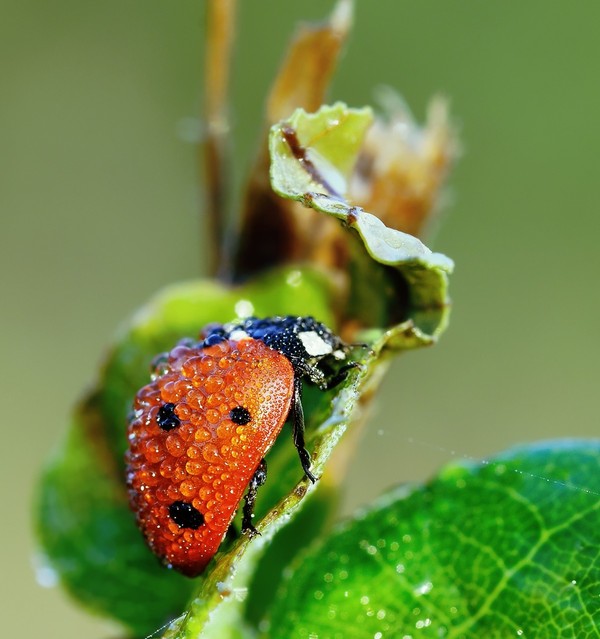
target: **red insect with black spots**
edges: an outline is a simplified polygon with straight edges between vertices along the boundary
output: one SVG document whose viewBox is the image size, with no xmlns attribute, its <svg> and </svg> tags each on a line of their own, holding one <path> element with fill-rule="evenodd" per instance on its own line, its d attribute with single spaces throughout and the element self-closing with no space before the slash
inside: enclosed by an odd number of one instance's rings
<svg viewBox="0 0 600 639">
<path fill-rule="evenodd" d="M 345 362 L 348 347 L 324 325 L 309 317 L 286 316 L 261 319 L 251 318 L 224 325 L 210 325 L 201 332 L 201 341 L 183 340 L 171 352 L 156 358 L 151 382 L 137 393 L 128 430 L 129 447 L 126 457 L 130 504 L 148 544 L 166 565 L 192 577 L 201 573 L 214 555 L 227 531 L 246 490 L 243 509 L 242 531 L 252 536 L 258 533 L 251 522 L 257 490 L 266 480 L 265 457 L 289 416 L 293 424 L 293 439 L 305 474 L 313 483 L 316 479 L 310 470 L 311 460 L 304 442 L 304 420 L 302 404 L 302 379 L 326 390 L 339 384 L 357 363 Z"/>
</svg>

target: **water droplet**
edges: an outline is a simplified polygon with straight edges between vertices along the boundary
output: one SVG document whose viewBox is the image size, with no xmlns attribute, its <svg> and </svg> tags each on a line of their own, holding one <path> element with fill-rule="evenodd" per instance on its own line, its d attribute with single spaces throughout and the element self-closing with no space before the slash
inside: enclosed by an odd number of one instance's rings
<svg viewBox="0 0 600 639">
<path fill-rule="evenodd" d="M 35 570 L 36 579 L 39 585 L 45 588 L 55 587 L 59 582 L 59 578 L 57 573 L 49 564 L 45 563 L 45 560 L 37 558 Z"/>
<path fill-rule="evenodd" d="M 330 583 L 332 582 L 334 577 L 332 573 L 326 573 L 323 578 L 326 583 Z"/>
<path fill-rule="evenodd" d="M 370 600 L 368 596 L 365 595 L 361 597 L 360 602 L 363 605 L 368 605 L 368 604 Z"/>
<path fill-rule="evenodd" d="M 214 462 L 219 460 L 219 452 L 217 447 L 213 444 L 207 444 L 204 448 L 202 452 L 204 459 L 209 462 Z M 212 481 L 212 476 L 211 479 Z"/>
<path fill-rule="evenodd" d="M 427 594 L 432 590 L 433 586 L 432 582 L 428 581 L 415 588 L 414 591 L 415 595 L 419 596 L 422 595 Z"/>
<path fill-rule="evenodd" d="M 302 273 L 298 270 L 293 270 L 287 275 L 286 280 L 287 284 L 292 287 L 296 287 L 300 285 L 302 281 Z"/>
<path fill-rule="evenodd" d="M 247 587 L 237 587 L 232 589 L 232 592 L 234 597 L 236 601 L 243 602 L 247 597 L 249 592 Z"/>
<path fill-rule="evenodd" d="M 402 541 L 405 543 L 409 543 L 413 540 L 412 539 L 411 535 L 407 534 L 405 534 L 404 536 L 403 534 Z"/>
<path fill-rule="evenodd" d="M 386 615 L 386 611 L 382 609 L 381 609 L 377 611 L 376 617 L 379 621 L 380 620 L 384 619 Z"/>
<path fill-rule="evenodd" d="M 426 619 L 418 620 L 415 625 L 416 629 L 421 629 L 427 627 L 428 627 L 432 624 L 431 619 L 427 618 Z"/>
<path fill-rule="evenodd" d="M 314 592 L 314 597 L 316 600 L 320 600 L 323 598 L 324 594 L 322 591 L 318 590 Z"/>
<path fill-rule="evenodd" d="M 404 564 L 400 564 L 402 563 L 396 565 L 396 572 L 399 574 L 401 574 L 405 572 L 405 568 Z"/>
<path fill-rule="evenodd" d="M 517 635 L 520 636 L 524 635 L 523 634 L 523 630 L 522 629 L 518 629 L 517 631 Z"/>
</svg>

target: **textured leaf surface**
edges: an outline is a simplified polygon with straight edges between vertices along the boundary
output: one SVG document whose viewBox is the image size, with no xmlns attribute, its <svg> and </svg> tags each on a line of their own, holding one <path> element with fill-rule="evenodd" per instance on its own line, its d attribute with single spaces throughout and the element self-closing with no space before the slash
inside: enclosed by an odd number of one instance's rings
<svg viewBox="0 0 600 639">
<path fill-rule="evenodd" d="M 363 637 L 499 638 L 518 637 L 587 639 L 600 636 L 600 441 L 569 441 L 548 443 L 516 449 L 482 464 L 452 464 L 426 486 L 404 487 L 387 496 L 378 505 L 344 527 L 304 557 L 281 590 L 272 616 L 269 637 L 329 639 Z"/>
</svg>

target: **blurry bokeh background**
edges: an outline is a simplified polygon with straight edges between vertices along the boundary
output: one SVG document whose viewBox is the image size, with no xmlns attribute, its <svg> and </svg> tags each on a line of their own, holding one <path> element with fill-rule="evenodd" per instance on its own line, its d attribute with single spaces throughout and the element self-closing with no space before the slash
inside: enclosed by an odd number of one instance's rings
<svg viewBox="0 0 600 639">
<path fill-rule="evenodd" d="M 463 139 L 464 154 L 451 179 L 450 204 L 431 245 L 454 258 L 458 267 L 450 283 L 454 306 L 450 329 L 436 348 L 409 354 L 394 363 L 347 481 L 346 513 L 395 483 L 426 478 L 442 464 L 460 458 L 481 458 L 519 442 L 545 438 L 598 435 L 597 375 L 600 352 L 599 236 L 600 62 L 600 3 L 582 0 L 575 5 L 537 0 L 528 3 L 359 0 L 353 34 L 331 95 L 358 107 L 373 102 L 373 88 L 383 83 L 398 88 L 421 121 L 428 101 L 435 92 L 448 96 Z M 3 0 L 0 27 L 0 146 L 2 386 L 2 518 L 3 632 L 5 636 L 100 639 L 116 635 L 113 627 L 78 610 L 59 590 L 43 589 L 34 580 L 30 506 L 38 470 L 64 430 L 72 404 L 91 381 L 107 344 L 120 323 L 162 285 L 203 274 L 201 207 L 193 138 L 201 97 L 204 16 L 202 0 L 106 0 L 94 3 L 71 0 Z M 242 2 L 233 90 L 233 130 L 240 173 L 244 170 L 261 128 L 262 100 L 296 20 L 323 17 L 332 3 L 318 0 L 295 2 Z"/>
</svg>

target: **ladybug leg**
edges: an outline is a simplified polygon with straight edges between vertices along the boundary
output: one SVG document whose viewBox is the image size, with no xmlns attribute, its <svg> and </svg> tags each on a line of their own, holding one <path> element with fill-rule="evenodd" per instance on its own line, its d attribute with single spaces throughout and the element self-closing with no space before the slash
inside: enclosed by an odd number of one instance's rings
<svg viewBox="0 0 600 639">
<path fill-rule="evenodd" d="M 265 483 L 267 475 L 267 468 L 266 461 L 263 459 L 257 468 L 249 484 L 249 488 L 244 500 L 242 523 L 242 533 L 247 533 L 250 539 L 260 534 L 252 524 L 254 507 L 258 488 Z"/>
<path fill-rule="evenodd" d="M 334 388 L 344 381 L 347 377 L 349 371 L 360 366 L 359 362 L 350 362 L 341 367 L 336 373 L 329 377 L 325 379 L 323 383 L 319 385 L 320 389 L 325 391 L 330 390 Z"/>
<path fill-rule="evenodd" d="M 316 483 L 316 477 L 310 472 L 311 460 L 310 453 L 305 449 L 304 432 L 305 424 L 302 403 L 302 384 L 300 378 L 296 377 L 294 384 L 294 391 L 292 411 L 293 417 L 293 436 L 294 444 L 298 452 L 302 467 L 307 477 L 312 483 Z"/>
<path fill-rule="evenodd" d="M 239 536 L 239 534 L 236 526 L 233 522 L 228 526 L 225 538 L 228 542 L 232 542 L 236 540 Z"/>
</svg>

